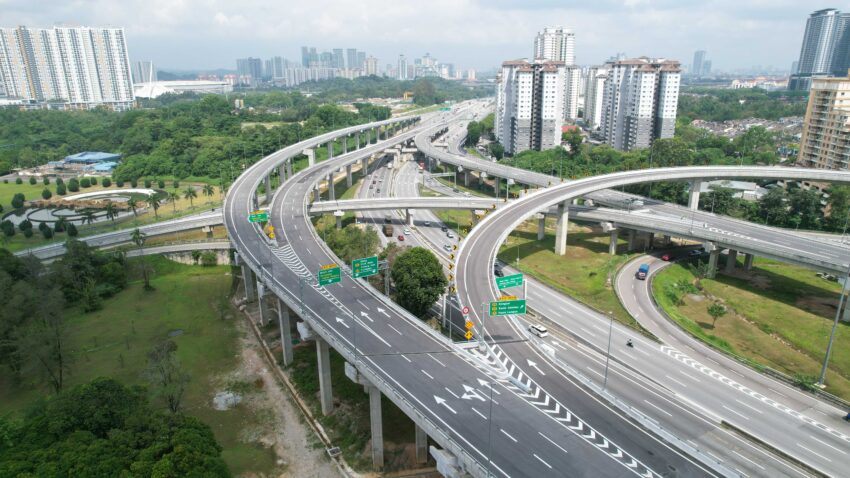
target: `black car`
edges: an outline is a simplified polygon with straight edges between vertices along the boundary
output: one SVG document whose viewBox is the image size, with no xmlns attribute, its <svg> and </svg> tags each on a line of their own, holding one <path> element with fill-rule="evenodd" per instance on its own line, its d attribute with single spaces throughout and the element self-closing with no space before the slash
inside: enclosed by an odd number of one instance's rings
<svg viewBox="0 0 850 478">
<path fill-rule="evenodd" d="M 443 225 L 441 228 L 442 233 L 443 232 L 447 232 L 448 230 L 447 226 Z"/>
<path fill-rule="evenodd" d="M 494 275 L 497 277 L 502 277 L 505 275 L 504 274 L 500 266 L 498 265 L 494 265 Z"/>
</svg>

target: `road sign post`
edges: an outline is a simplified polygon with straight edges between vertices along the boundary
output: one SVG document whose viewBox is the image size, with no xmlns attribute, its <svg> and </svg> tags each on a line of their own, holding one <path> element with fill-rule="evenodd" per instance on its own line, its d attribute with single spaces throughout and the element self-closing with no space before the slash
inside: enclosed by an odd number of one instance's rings
<svg viewBox="0 0 850 478">
<path fill-rule="evenodd" d="M 522 273 L 515 274 L 496 278 L 496 284 L 499 289 L 502 289 L 524 285 L 523 284 L 524 281 Z"/>
<path fill-rule="evenodd" d="M 249 214 L 248 220 L 252 223 L 263 222 L 268 222 L 268 211 L 256 210 Z"/>
<path fill-rule="evenodd" d="M 524 314 L 526 313 L 526 299 L 516 299 L 514 300 L 505 300 L 493 302 L 490 302 L 489 307 L 489 314 L 491 317 L 498 316 L 502 316 Z"/>
<path fill-rule="evenodd" d="M 317 274 L 318 284 L 322 286 L 333 284 L 341 281 L 341 272 L 340 267 L 336 264 L 329 264 L 324 266 L 319 270 Z"/>
<path fill-rule="evenodd" d="M 378 260 L 377 256 L 370 256 L 372 257 L 361 258 L 353 260 L 351 265 L 352 273 L 352 277 L 355 278 L 367 277 L 378 273 Z"/>
</svg>

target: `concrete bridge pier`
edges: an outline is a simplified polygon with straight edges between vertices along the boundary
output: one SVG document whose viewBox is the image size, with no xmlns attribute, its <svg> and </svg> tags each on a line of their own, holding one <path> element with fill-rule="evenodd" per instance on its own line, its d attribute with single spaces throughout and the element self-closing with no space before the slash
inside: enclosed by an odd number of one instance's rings
<svg viewBox="0 0 850 478">
<path fill-rule="evenodd" d="M 318 370 L 320 390 L 320 401 L 322 414 L 326 416 L 330 414 L 333 410 L 332 390 L 329 351 L 329 345 L 324 339 L 317 335 L 316 340 Z"/>
<path fill-rule="evenodd" d="M 333 172 L 332 172 L 328 174 L 327 181 L 327 185 L 329 197 L 329 200 L 335 200 L 335 192 L 333 176 Z"/>
<path fill-rule="evenodd" d="M 241 265 L 241 270 L 245 291 L 245 298 L 246 302 L 250 302 L 254 300 L 255 294 L 255 280 L 254 275 L 251 269 L 243 262 Z"/>
<path fill-rule="evenodd" d="M 537 213 L 536 216 L 538 222 L 537 233 L 537 240 L 539 241 L 544 239 L 545 235 L 545 222 L 546 216 L 542 213 Z"/>
<path fill-rule="evenodd" d="M 347 154 L 348 152 L 348 139 L 349 139 L 348 135 L 346 135 L 342 137 L 343 154 Z"/>
<path fill-rule="evenodd" d="M 613 227 L 610 231 L 609 251 L 609 255 L 614 256 L 617 254 L 617 246 L 619 233 L 619 229 Z"/>
<path fill-rule="evenodd" d="M 470 178 L 470 171 L 466 170 L 463 173 L 464 186 L 467 187 L 469 186 Z"/>
<path fill-rule="evenodd" d="M 692 210 L 697 210 L 699 205 L 700 192 L 702 181 L 698 180 L 692 180 L 691 183 L 689 195 L 688 208 Z"/>
<path fill-rule="evenodd" d="M 283 184 L 286 180 L 287 175 L 286 170 L 286 163 L 279 165 L 278 170 L 279 182 L 279 186 Z"/>
<path fill-rule="evenodd" d="M 729 249 L 727 260 L 725 267 L 725 273 L 729 274 L 733 273 L 737 262 L 737 250 Z"/>
<path fill-rule="evenodd" d="M 308 161 L 308 166 L 311 167 L 315 165 L 315 150 L 312 148 L 308 148 L 303 151 L 303 155 L 304 153 L 307 157 Z"/>
<path fill-rule="evenodd" d="M 666 248 L 666 246 L 670 246 L 672 241 L 671 240 L 671 236 L 669 235 L 664 235 L 663 238 L 663 244 Z"/>
<path fill-rule="evenodd" d="M 647 240 L 649 250 L 653 250 L 654 248 L 655 234 L 653 233 L 649 233 L 648 236 L 648 242 Z"/>
<path fill-rule="evenodd" d="M 355 149 L 360 149 L 360 135 L 359 133 L 355 133 Z"/>
<path fill-rule="evenodd" d="M 630 229 L 628 230 L 627 245 L 627 250 L 630 252 L 634 250 L 635 248 L 636 231 L 634 229 Z"/>
<path fill-rule="evenodd" d="M 364 157 L 361 161 L 361 170 L 363 177 L 367 176 L 368 172 L 369 159 L 368 157 Z"/>
<path fill-rule="evenodd" d="M 277 298 L 277 304 L 278 320 L 280 331 L 280 337 L 282 352 L 282 361 L 284 366 L 290 365 L 293 361 L 293 350 L 291 329 L 290 314 L 288 306 L 279 298 Z"/>
<path fill-rule="evenodd" d="M 405 209 L 405 225 L 409 226 L 413 226 L 413 216 L 410 209 Z"/>
<path fill-rule="evenodd" d="M 287 160 L 285 164 L 286 164 L 286 167 L 287 177 L 290 178 L 293 176 L 292 162 L 291 160 Z"/>
<path fill-rule="evenodd" d="M 426 463 L 428 459 L 428 455 L 427 444 L 428 440 L 427 433 L 421 428 L 417 425 L 415 425 L 415 442 L 416 462 L 420 464 Z"/>
<path fill-rule="evenodd" d="M 314 186 L 313 197 L 313 201 L 316 202 L 321 200 L 320 191 L 318 183 L 317 182 Z"/>
<path fill-rule="evenodd" d="M 353 165 L 349 164 L 346 167 L 346 186 L 350 188 L 351 187 L 353 183 L 352 174 L 352 166 Z"/>
<path fill-rule="evenodd" d="M 745 254 L 744 263 L 744 270 L 746 271 L 750 271 L 752 270 L 753 262 L 754 257 L 753 254 Z"/>
<path fill-rule="evenodd" d="M 270 204 L 272 192 L 271 183 L 271 176 L 267 174 L 264 178 L 264 192 L 265 190 L 264 196 L 265 202 L 266 204 Z"/>
<path fill-rule="evenodd" d="M 568 205 L 566 201 L 558 204 L 557 211 L 556 236 L 555 241 L 555 255 L 566 255 L 568 228 Z"/>
<path fill-rule="evenodd" d="M 368 386 L 370 415 L 371 447 L 373 466 L 376 470 L 382 469 L 384 465 L 384 458 L 383 453 L 384 449 L 382 423 L 381 391 L 373 385 Z"/>
<path fill-rule="evenodd" d="M 334 157 L 334 140 L 330 140 L 327 144 L 328 158 L 327 156 L 328 161 Z"/>
<path fill-rule="evenodd" d="M 254 191 L 251 198 L 252 206 L 255 211 L 259 208 L 259 202 L 258 195 L 256 191 Z"/>
<path fill-rule="evenodd" d="M 708 269 L 707 267 L 706 278 L 714 278 L 716 274 L 719 252 L 721 251 L 712 243 L 707 243 L 706 248 L 709 252 Z"/>
</svg>

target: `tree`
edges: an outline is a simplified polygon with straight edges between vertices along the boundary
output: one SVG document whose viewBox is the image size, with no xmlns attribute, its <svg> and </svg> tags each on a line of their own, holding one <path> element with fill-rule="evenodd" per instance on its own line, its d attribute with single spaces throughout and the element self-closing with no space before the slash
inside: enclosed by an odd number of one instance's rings
<svg viewBox="0 0 850 478">
<path fill-rule="evenodd" d="M 97 185 L 98 181 L 98 178 L 95 176 L 92 177 L 88 179 L 90 179 L 90 183 L 92 186 Z"/>
<path fill-rule="evenodd" d="M 202 266 L 209 267 L 217 265 L 217 257 L 215 252 L 210 251 L 206 251 L 202 253 L 200 258 Z"/>
<path fill-rule="evenodd" d="M 42 197 L 44 200 L 48 200 L 52 197 L 52 193 L 48 188 L 44 188 L 42 192 Z"/>
<path fill-rule="evenodd" d="M 66 188 L 65 184 L 57 183 L 56 188 L 56 194 L 62 196 L 66 195 Z"/>
<path fill-rule="evenodd" d="M 714 302 L 708 306 L 708 312 L 711 316 L 713 320 L 712 324 L 712 328 L 714 328 L 717 319 L 723 316 L 728 312 L 725 306 L 717 302 Z"/>
<path fill-rule="evenodd" d="M 0 229 L 4 234 L 5 237 L 9 237 L 14 236 L 15 232 L 15 225 L 9 220 L 7 219 L 0 222 Z"/>
<path fill-rule="evenodd" d="M 167 340 L 154 346 L 148 354 L 148 363 L 144 375 L 148 382 L 154 387 L 155 395 L 163 399 L 171 413 L 179 412 L 185 390 L 190 378 L 188 373 L 184 370 L 176 356 L 177 345 L 172 340 Z"/>
<path fill-rule="evenodd" d="M 207 204 L 211 203 L 210 202 L 210 198 L 214 195 L 214 188 L 212 185 L 208 184 L 204 184 L 203 189 L 202 187 L 202 192 L 208 199 Z"/>
<path fill-rule="evenodd" d="M 90 224 L 92 224 L 96 219 L 95 211 L 90 209 L 85 209 L 87 210 L 82 211 L 82 216 L 83 223 Z"/>
<path fill-rule="evenodd" d="M 571 160 L 579 157 L 581 153 L 582 145 L 584 139 L 579 129 L 576 127 L 562 133 L 561 137 L 562 143 L 566 144 Z"/>
<path fill-rule="evenodd" d="M 107 201 L 104 210 L 106 219 L 109 220 L 114 221 L 117 216 L 117 209 L 115 205 L 112 201 Z"/>
<path fill-rule="evenodd" d="M 56 222 L 54 225 L 54 231 L 57 233 L 65 232 L 67 229 L 67 225 L 68 223 L 66 218 L 64 217 L 60 217 Z"/>
<path fill-rule="evenodd" d="M 21 177 L 17 177 L 15 181 L 16 184 L 19 185 L 23 183 L 23 181 Z"/>
<path fill-rule="evenodd" d="M 85 177 L 81 179 L 79 183 L 80 187 L 84 188 L 88 188 L 91 186 L 91 182 L 89 178 Z"/>
<path fill-rule="evenodd" d="M 480 139 L 482 131 L 482 128 L 479 122 L 471 121 L 467 126 L 467 133 L 465 141 L 465 145 L 469 147 L 475 147 L 478 143 Z"/>
<path fill-rule="evenodd" d="M 23 193 L 15 193 L 11 201 L 11 204 L 14 209 L 21 209 L 24 205 L 25 201 L 25 197 Z"/>
<path fill-rule="evenodd" d="M 29 179 L 29 184 L 31 185 L 35 185 L 37 182 L 36 178 L 34 176 L 30 176 Z"/>
<path fill-rule="evenodd" d="M 416 105 L 423 106 L 428 106 L 437 103 L 438 101 L 435 89 L 432 83 L 428 80 L 423 78 L 424 79 L 417 80 L 413 87 L 413 101 Z"/>
<path fill-rule="evenodd" d="M 105 188 L 107 188 L 111 186 L 112 182 L 110 178 L 106 177 L 102 179 L 102 186 Z"/>
<path fill-rule="evenodd" d="M 197 194 L 195 190 L 191 186 L 184 189 L 183 194 L 184 199 L 188 199 L 190 202 L 190 207 L 193 207 L 193 198 L 197 198 Z"/>
<path fill-rule="evenodd" d="M 444 292 L 448 282 L 443 274 L 441 265 L 435 256 L 428 250 L 421 247 L 414 247 L 400 254 L 396 259 L 391 270 L 391 276 L 396 288 L 396 299 L 399 304 L 417 317 L 423 317 L 437 300 Z"/>
<path fill-rule="evenodd" d="M 79 182 L 76 178 L 72 178 L 68 181 L 67 188 L 68 190 L 72 192 L 78 192 L 80 186 Z"/>
<path fill-rule="evenodd" d="M 45 223 L 41 223 L 41 224 L 46 226 L 44 228 L 40 228 L 40 230 L 42 234 L 45 239 L 51 239 L 54 235 L 54 231 L 50 227 L 45 225 Z"/>
<path fill-rule="evenodd" d="M 43 185 L 47 186 L 48 185 L 50 184 L 50 181 L 49 177 L 45 176 L 42 181 Z"/>
<path fill-rule="evenodd" d="M 164 189 L 165 187 L 165 181 L 161 179 L 157 181 L 158 188 L 160 189 Z"/>
<path fill-rule="evenodd" d="M 727 215 L 735 208 L 736 202 L 734 195 L 734 190 L 724 187 L 711 187 L 711 191 L 700 198 L 702 203 L 702 209 L 707 210 L 713 213 L 721 215 Z"/>
<path fill-rule="evenodd" d="M 144 245 L 146 241 L 146 234 L 137 228 L 132 233 L 131 238 L 132 242 L 136 245 L 140 252 L 140 260 L 145 290 L 153 290 L 149 280 L 149 272 L 146 260 L 144 254 Z"/>
<path fill-rule="evenodd" d="M 172 185 L 174 189 L 178 189 L 180 186 L 180 182 L 178 180 L 174 180 Z"/>
<path fill-rule="evenodd" d="M 167 193 L 167 197 L 168 201 L 172 203 L 173 209 L 173 210 L 176 214 L 176 202 L 179 200 L 180 196 L 176 191 L 172 191 Z"/>
<path fill-rule="evenodd" d="M 71 223 L 69 223 L 67 227 L 67 235 L 70 237 L 77 237 L 78 233 L 78 230 L 75 224 Z"/>
<path fill-rule="evenodd" d="M 789 199 L 791 211 L 790 210 L 791 217 L 797 216 L 800 220 L 799 227 L 812 230 L 819 229 L 822 212 L 821 209 L 821 193 L 817 190 L 813 188 L 811 189 L 795 189 L 790 195 Z"/>
<path fill-rule="evenodd" d="M 159 199 L 156 194 L 149 194 L 146 199 L 146 203 L 153 209 L 155 214 L 155 218 L 158 219 L 158 208 L 160 207 L 160 203 Z"/>
<path fill-rule="evenodd" d="M 489 151 L 492 156 L 498 160 L 501 160 L 504 156 L 504 147 L 498 142 L 494 142 L 489 145 Z"/>
<path fill-rule="evenodd" d="M 760 215 L 764 220 L 766 224 L 783 225 L 787 214 L 787 207 L 785 203 L 786 199 L 786 193 L 784 189 L 777 187 L 771 189 L 763 196 L 759 200 L 759 211 Z"/>
<path fill-rule="evenodd" d="M 70 364 L 70 355 L 65 346 L 68 332 L 62 313 L 64 308 L 64 301 L 61 290 L 56 289 L 41 289 L 39 293 L 39 299 L 32 304 L 31 317 L 23 326 L 19 327 L 15 334 L 15 348 L 19 357 L 19 361 L 25 369 L 33 368 L 41 372 L 45 377 L 55 392 L 60 392 L 63 388 Z"/>
<path fill-rule="evenodd" d="M 151 188 L 152 184 L 152 182 L 150 179 L 146 179 L 145 181 L 144 179 L 144 187 L 147 188 Z"/>
</svg>

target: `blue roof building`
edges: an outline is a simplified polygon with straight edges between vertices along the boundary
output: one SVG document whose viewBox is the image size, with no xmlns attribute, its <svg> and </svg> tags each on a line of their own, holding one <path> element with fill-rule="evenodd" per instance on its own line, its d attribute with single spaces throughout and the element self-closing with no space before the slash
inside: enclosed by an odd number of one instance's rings
<svg viewBox="0 0 850 478">
<path fill-rule="evenodd" d="M 63 161 L 68 164 L 84 164 L 88 165 L 106 162 L 116 162 L 120 160 L 121 154 L 98 152 L 82 152 L 77 154 L 66 156 Z"/>
</svg>

